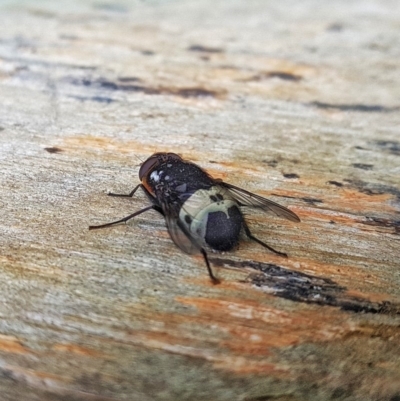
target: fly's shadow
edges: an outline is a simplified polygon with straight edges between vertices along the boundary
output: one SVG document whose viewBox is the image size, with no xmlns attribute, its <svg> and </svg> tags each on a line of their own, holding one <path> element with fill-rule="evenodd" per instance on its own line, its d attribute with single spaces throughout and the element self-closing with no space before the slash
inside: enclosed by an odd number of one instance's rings
<svg viewBox="0 0 400 401">
<path fill-rule="evenodd" d="M 328 278 L 315 276 L 287 269 L 274 264 L 250 261 L 236 261 L 229 259 L 216 258 L 211 261 L 216 266 L 227 266 L 237 268 L 251 268 L 256 271 L 249 275 L 246 281 L 259 288 L 276 296 L 298 302 L 311 303 L 338 307 L 343 310 L 359 313 L 374 313 L 394 315 L 400 315 L 400 305 L 395 304 L 388 301 L 378 302 L 372 302 L 367 299 L 350 295 L 347 292 L 347 288 L 338 284 L 334 281 Z"/>
</svg>

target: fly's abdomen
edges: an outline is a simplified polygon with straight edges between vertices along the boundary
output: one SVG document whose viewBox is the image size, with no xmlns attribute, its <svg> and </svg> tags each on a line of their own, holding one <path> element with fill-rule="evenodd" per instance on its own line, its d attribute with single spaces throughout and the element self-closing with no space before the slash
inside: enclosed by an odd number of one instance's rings
<svg viewBox="0 0 400 401">
<path fill-rule="evenodd" d="M 207 222 L 205 232 L 205 241 L 208 246 L 218 251 L 229 251 L 237 245 L 242 225 L 242 216 L 240 210 L 236 205 L 232 205 L 226 210 L 209 212 L 207 216 Z"/>
<path fill-rule="evenodd" d="M 179 219 L 186 229 L 200 245 L 209 247 L 218 251 L 228 251 L 235 247 L 238 243 L 243 221 L 243 217 L 235 200 L 230 197 L 228 192 L 220 189 L 220 187 L 213 187 L 208 190 L 198 190 L 183 204 L 180 212 Z"/>
</svg>

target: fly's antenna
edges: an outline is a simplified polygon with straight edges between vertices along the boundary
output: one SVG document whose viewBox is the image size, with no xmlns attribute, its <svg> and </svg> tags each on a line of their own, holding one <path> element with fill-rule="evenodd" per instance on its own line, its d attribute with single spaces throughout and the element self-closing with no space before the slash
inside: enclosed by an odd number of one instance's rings
<svg viewBox="0 0 400 401">
<path fill-rule="evenodd" d="M 139 160 L 140 163 L 136 166 L 138 166 L 142 165 L 144 161 L 138 156 L 139 155 L 134 154 L 134 157 Z"/>
</svg>

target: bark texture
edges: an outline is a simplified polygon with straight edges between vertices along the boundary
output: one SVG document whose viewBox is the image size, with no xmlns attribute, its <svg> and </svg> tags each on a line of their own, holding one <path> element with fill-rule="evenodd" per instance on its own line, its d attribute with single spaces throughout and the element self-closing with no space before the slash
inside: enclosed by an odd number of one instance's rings
<svg viewBox="0 0 400 401">
<path fill-rule="evenodd" d="M 338 1 L 167 1 L 9 1 L 0 4 L 0 164 L 1 168 L 0 277 L 0 400 L 90 400 L 257 401 L 400 400 L 400 82 L 400 6 L 398 0 Z M 220 285 L 212 285 L 201 257 L 185 255 L 172 244 L 162 218 L 152 210 L 119 227 L 89 232 L 87 227 L 121 218 L 149 204 L 141 193 L 131 199 L 106 197 L 108 191 L 129 193 L 138 183 L 138 165 L 155 151 L 173 151 L 199 164 L 214 176 L 272 199 L 296 212 L 303 222 L 297 224 L 249 209 L 245 215 L 254 235 L 290 256 L 284 259 L 244 239 L 236 252 L 209 255 Z"/>
</svg>

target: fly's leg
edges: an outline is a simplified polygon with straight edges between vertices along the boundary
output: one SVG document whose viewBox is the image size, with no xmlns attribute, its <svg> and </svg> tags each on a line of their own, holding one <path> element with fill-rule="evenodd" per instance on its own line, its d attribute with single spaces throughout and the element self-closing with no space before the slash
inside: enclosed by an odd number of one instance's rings
<svg viewBox="0 0 400 401">
<path fill-rule="evenodd" d="M 276 250 L 270 246 L 260 240 L 254 236 L 252 234 L 249 228 L 245 222 L 243 222 L 243 226 L 247 237 L 254 241 L 273 252 L 274 253 L 281 256 L 285 257 L 289 256 L 286 253 L 280 252 Z"/>
<path fill-rule="evenodd" d="M 89 230 L 97 229 L 102 228 L 108 227 L 116 225 L 120 223 L 125 223 L 132 218 L 145 212 L 151 209 L 155 210 L 164 215 L 163 211 L 162 210 L 159 206 L 155 205 L 151 205 L 134 213 L 127 216 L 119 220 L 104 224 L 103 225 L 89 226 Z M 133 197 L 133 196 L 136 192 L 138 188 L 140 188 L 145 192 L 147 192 L 143 186 L 142 184 L 138 184 L 130 193 L 126 194 L 122 194 L 112 193 L 110 192 L 106 195 L 116 197 Z"/>
<path fill-rule="evenodd" d="M 118 194 L 109 192 L 108 194 L 109 196 L 120 197 L 133 197 L 133 196 L 139 187 L 140 188 L 144 189 L 143 185 L 142 184 L 138 184 L 129 194 Z"/>
<path fill-rule="evenodd" d="M 209 275 L 214 284 L 219 284 L 220 282 L 220 280 L 215 277 L 212 271 L 208 258 L 206 251 L 203 249 L 201 249 L 201 252 L 204 258 Z"/>
<path fill-rule="evenodd" d="M 163 215 L 164 214 L 162 210 L 159 206 L 155 205 L 151 205 L 147 207 L 142 209 L 119 220 L 104 224 L 101 225 L 89 226 L 89 230 L 97 229 L 114 226 L 120 223 L 126 223 L 126 222 L 134 217 L 139 215 L 151 209 L 155 210 L 162 214 Z"/>
</svg>

